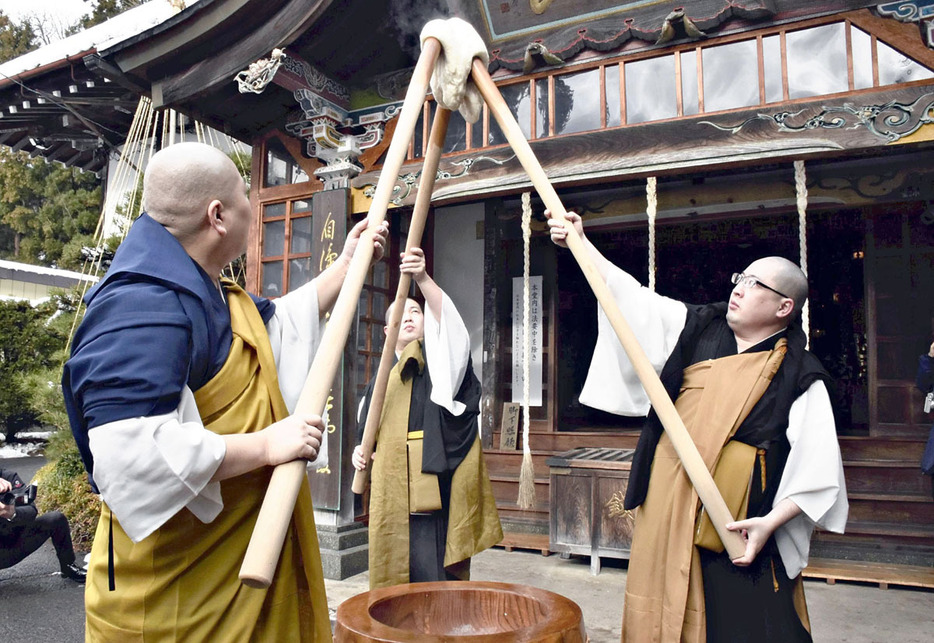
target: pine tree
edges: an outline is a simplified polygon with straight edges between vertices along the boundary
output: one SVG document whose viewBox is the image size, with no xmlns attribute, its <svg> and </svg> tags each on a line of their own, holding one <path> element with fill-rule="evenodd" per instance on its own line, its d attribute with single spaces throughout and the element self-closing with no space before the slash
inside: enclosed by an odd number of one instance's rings
<svg viewBox="0 0 934 643">
<path fill-rule="evenodd" d="M 145 0 L 97 0 L 91 13 L 84 15 L 79 24 L 74 27 L 74 33 L 89 28 L 105 21 L 128 10 L 144 4 Z"/>
<path fill-rule="evenodd" d="M 29 23 L 14 23 L 0 10 L 0 63 L 5 62 L 30 51 L 37 46 L 36 36 Z"/>
<path fill-rule="evenodd" d="M 72 168 L 63 168 L 39 158 L 33 159 L 22 153 L 14 153 L 5 148 L 0 148 L 0 257 L 28 263 L 77 270 L 82 268 L 81 246 L 91 245 L 102 205 L 102 188 L 97 176 Z"/>
</svg>

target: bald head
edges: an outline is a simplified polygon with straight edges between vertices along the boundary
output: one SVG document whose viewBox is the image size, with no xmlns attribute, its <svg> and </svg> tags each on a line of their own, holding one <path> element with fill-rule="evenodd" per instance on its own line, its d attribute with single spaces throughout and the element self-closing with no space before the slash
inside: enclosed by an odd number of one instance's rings
<svg viewBox="0 0 934 643">
<path fill-rule="evenodd" d="M 145 171 L 143 190 L 143 207 L 148 214 L 176 236 L 186 236 L 195 233 L 209 204 L 216 199 L 226 203 L 242 188 L 241 177 L 234 163 L 220 150 L 201 143 L 179 143 L 163 149 L 153 155 Z"/>
<path fill-rule="evenodd" d="M 726 320 L 734 334 L 737 344 L 737 348 L 741 351 L 788 327 L 800 313 L 808 293 L 807 280 L 800 268 L 786 259 L 779 257 L 766 257 L 753 262 L 742 272 L 745 278 L 737 282 L 731 293 L 726 314 Z"/>
<path fill-rule="evenodd" d="M 774 256 L 762 258 L 756 261 L 753 266 L 763 266 L 763 268 L 758 268 L 759 272 L 750 271 L 751 274 L 757 274 L 768 273 L 771 280 L 770 285 L 785 294 L 794 301 L 795 317 L 800 314 L 808 295 L 808 283 L 805 275 L 798 265 L 783 257 Z"/>
</svg>

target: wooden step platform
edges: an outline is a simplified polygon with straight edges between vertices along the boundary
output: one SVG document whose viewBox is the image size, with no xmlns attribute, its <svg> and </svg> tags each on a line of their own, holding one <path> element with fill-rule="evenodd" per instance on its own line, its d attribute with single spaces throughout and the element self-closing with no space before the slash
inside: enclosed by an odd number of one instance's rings
<svg viewBox="0 0 934 643">
<path fill-rule="evenodd" d="M 837 581 L 863 582 L 876 584 L 882 589 L 886 589 L 890 586 L 927 588 L 934 589 L 934 568 L 927 567 L 829 559 L 811 559 L 803 572 L 805 578 L 825 579 L 828 584 L 833 584 Z"/>
<path fill-rule="evenodd" d="M 523 533 L 515 532 L 506 532 L 501 542 L 495 546 L 502 547 L 509 553 L 515 549 L 539 551 L 542 556 L 548 556 L 552 553 L 549 548 L 550 544 L 548 534 Z"/>
<path fill-rule="evenodd" d="M 802 574 L 809 579 L 822 579 L 832 586 L 838 581 L 849 582 L 861 582 L 875 584 L 882 589 L 893 587 L 911 587 L 929 589 L 934 589 L 934 568 L 930 567 L 829 559 L 812 558 Z M 506 532 L 502 540 L 495 546 L 504 548 L 508 553 L 516 549 L 538 551 L 544 556 L 548 556 L 552 553 L 549 548 L 549 536 L 545 534 Z"/>
</svg>

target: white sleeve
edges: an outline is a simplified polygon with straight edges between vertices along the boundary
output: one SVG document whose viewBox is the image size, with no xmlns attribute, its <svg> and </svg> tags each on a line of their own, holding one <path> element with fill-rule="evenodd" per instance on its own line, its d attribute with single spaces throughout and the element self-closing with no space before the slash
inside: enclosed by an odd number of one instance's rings
<svg viewBox="0 0 934 643">
<path fill-rule="evenodd" d="M 461 415 L 466 408 L 463 403 L 453 400 L 462 383 L 467 370 L 470 353 L 470 338 L 465 324 L 454 305 L 446 294 L 442 294 L 442 308 L 440 316 L 440 322 L 436 321 L 435 313 L 426 305 L 424 325 L 427 368 L 430 374 L 432 386 L 430 400 L 455 415 Z"/>
<path fill-rule="evenodd" d="M 212 522 L 223 508 L 219 482 L 210 481 L 226 455 L 226 447 L 222 437 L 206 429 L 202 424 L 192 391 L 185 387 L 178 409 L 165 415 L 125 419 L 96 427 L 89 432 L 89 445 L 94 458 L 93 476 L 102 496 L 131 540 L 137 543 L 149 535 L 182 509 L 187 508 L 202 522 Z"/>
<path fill-rule="evenodd" d="M 811 535 L 815 526 L 837 533 L 843 533 L 847 520 L 848 506 L 842 461 L 829 396 L 823 382 L 817 380 L 792 404 L 786 433 L 791 447 L 773 505 L 789 498 L 802 510 L 800 514 L 777 529 L 775 533 L 776 543 L 789 578 L 795 578 L 807 564 Z"/>
<path fill-rule="evenodd" d="M 312 281 L 299 288 L 275 300 L 275 313 L 266 325 L 277 366 L 280 388 L 290 413 L 294 410 L 312 363 L 326 323 L 319 316 L 316 281 Z"/>
<path fill-rule="evenodd" d="M 611 266 L 607 279 L 607 284 L 624 317 L 656 372 L 660 373 L 685 326 L 687 309 L 683 303 L 657 294 L 641 286 L 637 280 L 615 266 Z M 580 397 L 582 404 L 619 415 L 632 416 L 644 415 L 649 411 L 650 402 L 634 369 L 601 305 L 598 311 L 598 335 L 591 364 Z"/>
<path fill-rule="evenodd" d="M 290 413 L 294 411 L 309 373 L 326 324 L 319 314 L 316 282 L 312 281 L 275 300 L 275 313 L 266 326 L 276 363 L 280 390 Z M 309 463 L 308 468 L 315 469 L 328 466 L 328 432 L 324 431 L 317 458 Z M 325 409 L 324 420 L 326 428 L 330 423 Z"/>
</svg>

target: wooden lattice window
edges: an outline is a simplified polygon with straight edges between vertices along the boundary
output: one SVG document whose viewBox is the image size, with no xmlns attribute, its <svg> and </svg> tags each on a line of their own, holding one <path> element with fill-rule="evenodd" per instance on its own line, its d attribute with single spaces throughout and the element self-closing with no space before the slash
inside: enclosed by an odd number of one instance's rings
<svg viewBox="0 0 934 643">
<path fill-rule="evenodd" d="M 276 297 L 295 289 L 311 280 L 318 271 L 313 264 L 312 251 L 312 215 L 310 199 L 294 199 L 285 201 L 262 204 L 262 249 L 260 283 L 260 294 L 267 297 Z"/>
</svg>

